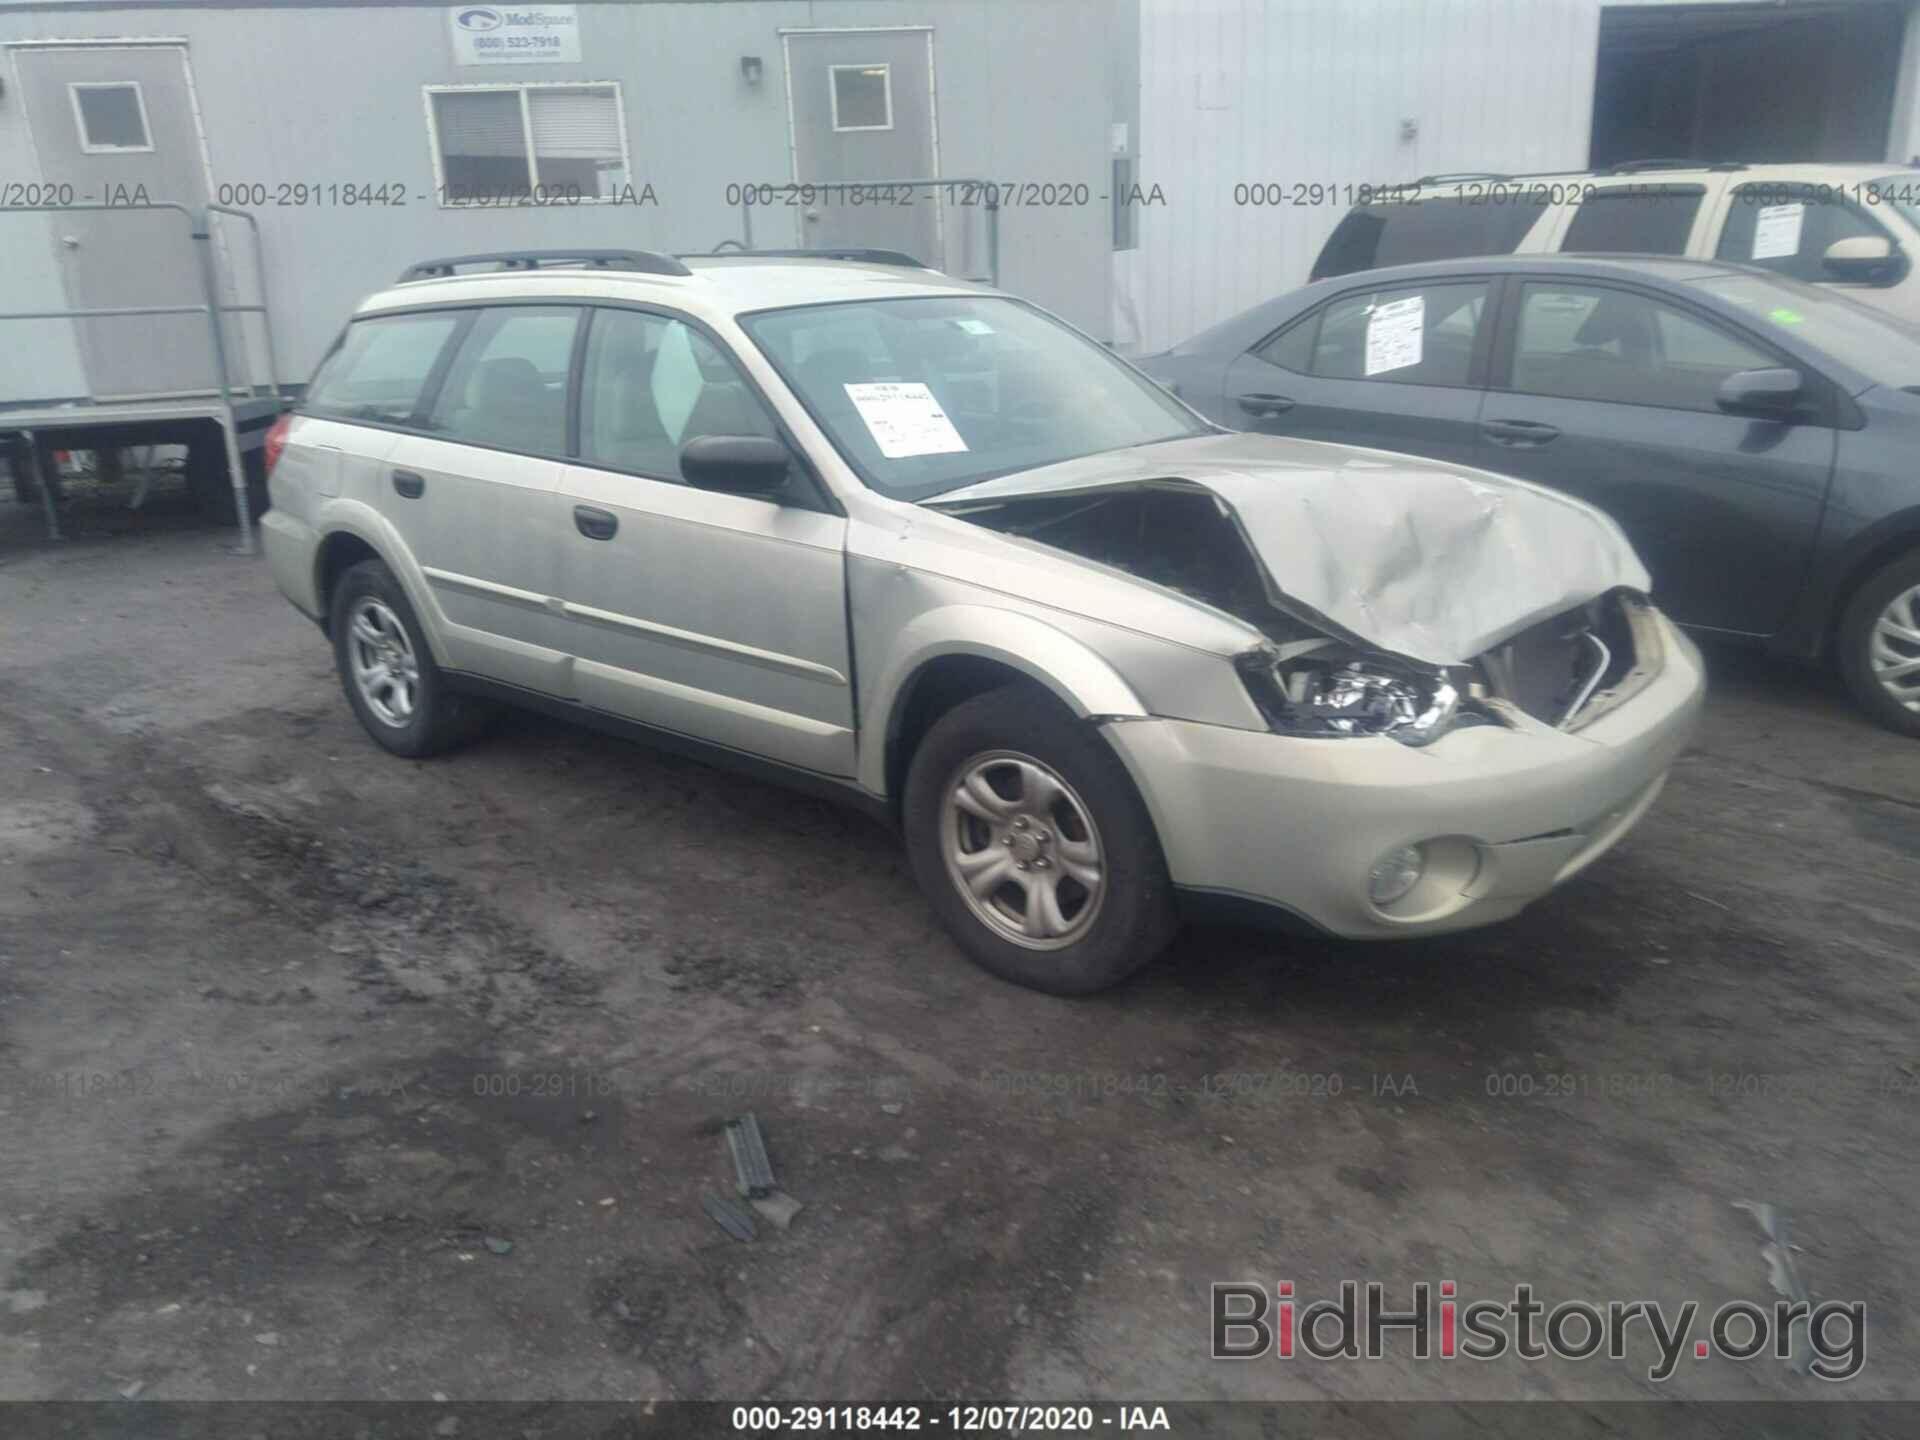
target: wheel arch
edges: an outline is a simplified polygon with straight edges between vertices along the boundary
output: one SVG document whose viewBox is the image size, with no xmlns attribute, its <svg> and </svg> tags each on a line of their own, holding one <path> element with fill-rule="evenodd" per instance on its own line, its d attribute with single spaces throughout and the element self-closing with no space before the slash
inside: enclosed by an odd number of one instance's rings
<svg viewBox="0 0 1920 1440">
<path fill-rule="evenodd" d="M 897 813 L 907 766 L 920 739 L 939 717 L 964 700 L 1002 685 L 1027 681 L 1050 693 L 1077 718 L 1113 715 L 1141 717 L 1148 713 L 1135 692 L 1107 661 L 1069 633 L 1026 614 L 989 607 L 960 605 L 925 612 L 906 625 L 870 697 L 868 714 L 886 719 L 877 727 L 880 743 L 862 747 L 860 781 L 865 788 L 882 795 Z"/>
<path fill-rule="evenodd" d="M 333 589 L 347 569 L 365 559 L 378 559 L 395 575 L 420 621 L 436 663 L 447 664 L 440 633 L 441 617 L 422 574 L 397 532 L 377 511 L 357 502 L 335 501 L 320 519 L 320 538 L 315 548 L 313 581 L 321 628 L 331 639 L 331 613 Z"/>
<path fill-rule="evenodd" d="M 1819 652 L 1821 657 L 1830 659 L 1837 656 L 1839 632 L 1847 611 L 1858 593 L 1881 570 L 1908 555 L 1920 554 L 1920 506 L 1915 506 L 1887 518 L 1856 539 L 1833 588 L 1819 631 Z"/>
</svg>

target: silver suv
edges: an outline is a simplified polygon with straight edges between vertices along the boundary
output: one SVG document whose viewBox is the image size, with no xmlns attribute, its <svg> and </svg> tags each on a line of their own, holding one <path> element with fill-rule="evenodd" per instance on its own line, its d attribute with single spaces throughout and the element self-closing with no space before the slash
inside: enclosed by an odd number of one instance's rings
<svg viewBox="0 0 1920 1440">
<path fill-rule="evenodd" d="M 1379 452 L 1221 431 L 1080 333 L 1019 299 L 901 263 L 572 252 L 428 261 L 362 304 L 273 441 L 266 548 L 278 586 L 331 637 L 345 694 L 372 738 L 397 755 L 427 756 L 469 735 L 494 701 L 529 704 L 832 790 L 896 821 L 925 894 L 968 954 L 1001 977 L 1063 994 L 1112 985 L 1162 948 L 1183 909 L 1266 915 L 1346 937 L 1383 938 L 1457 929 L 1507 918 L 1610 848 L 1652 804 L 1703 698 L 1699 654 L 1646 600 L 1648 576 L 1612 521 L 1586 505 L 1515 480 Z M 1380 344 L 1409 343 L 1384 318 Z"/>
</svg>

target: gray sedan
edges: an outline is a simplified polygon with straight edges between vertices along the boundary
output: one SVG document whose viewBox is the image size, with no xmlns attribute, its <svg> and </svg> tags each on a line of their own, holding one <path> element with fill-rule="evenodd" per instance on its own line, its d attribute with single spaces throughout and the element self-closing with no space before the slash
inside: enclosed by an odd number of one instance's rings
<svg viewBox="0 0 1920 1440">
<path fill-rule="evenodd" d="M 1676 621 L 1806 659 L 1833 658 L 1862 708 L 1890 729 L 1920 735 L 1920 333 L 1838 295 L 1749 268 L 1653 257 L 1519 256 L 1415 265 L 1341 276 L 1256 307 L 1140 364 L 1193 407 L 1228 427 L 1376 447 L 1504 472 L 1573 494 L 1611 513 L 1653 574 L 1656 601 Z"/>
</svg>

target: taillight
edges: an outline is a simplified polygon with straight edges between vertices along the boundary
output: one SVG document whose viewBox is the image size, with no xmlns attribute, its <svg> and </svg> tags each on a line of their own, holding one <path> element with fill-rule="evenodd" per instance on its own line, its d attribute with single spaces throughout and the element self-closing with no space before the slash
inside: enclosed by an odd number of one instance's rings
<svg viewBox="0 0 1920 1440">
<path fill-rule="evenodd" d="M 266 474 L 271 475 L 286 445 L 292 417 L 291 412 L 283 413 L 272 423 L 264 438 L 264 459 Z"/>
</svg>

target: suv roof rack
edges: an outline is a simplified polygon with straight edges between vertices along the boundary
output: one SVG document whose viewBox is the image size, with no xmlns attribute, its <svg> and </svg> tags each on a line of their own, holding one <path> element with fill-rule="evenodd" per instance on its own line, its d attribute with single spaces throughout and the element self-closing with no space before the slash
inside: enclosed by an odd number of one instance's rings
<svg viewBox="0 0 1920 1440">
<path fill-rule="evenodd" d="M 1725 172 L 1742 170 L 1748 168 L 1744 162 L 1711 162 L 1687 157 L 1664 157 L 1622 162 L 1593 172 L 1599 175 L 1631 174 L 1646 171 L 1671 170 L 1704 170 L 1712 172 Z"/>
<path fill-rule="evenodd" d="M 1516 177 L 1510 174 L 1498 172 L 1451 172 L 1447 173 L 1423 175 L 1409 183 L 1417 185 L 1432 185 L 1480 180 L 1508 180 Z M 1380 186 L 1383 190 L 1393 188 L 1388 186 Z"/>
<path fill-rule="evenodd" d="M 823 259 L 921 269 L 930 268 L 916 258 L 902 251 L 876 248 L 848 247 L 749 249 L 727 242 L 733 248 L 716 248 L 710 255 L 737 255 L 753 258 L 800 258 Z M 686 258 L 708 258 L 704 256 L 690 256 Z"/>
<path fill-rule="evenodd" d="M 502 271 L 527 270 L 560 266 L 617 269 L 672 276 L 688 276 L 692 273 L 681 261 L 670 255 L 648 251 L 597 249 L 488 252 L 424 260 L 409 266 L 399 275 L 397 284 L 422 279 L 452 277 L 460 267 L 490 264 Z"/>
</svg>

